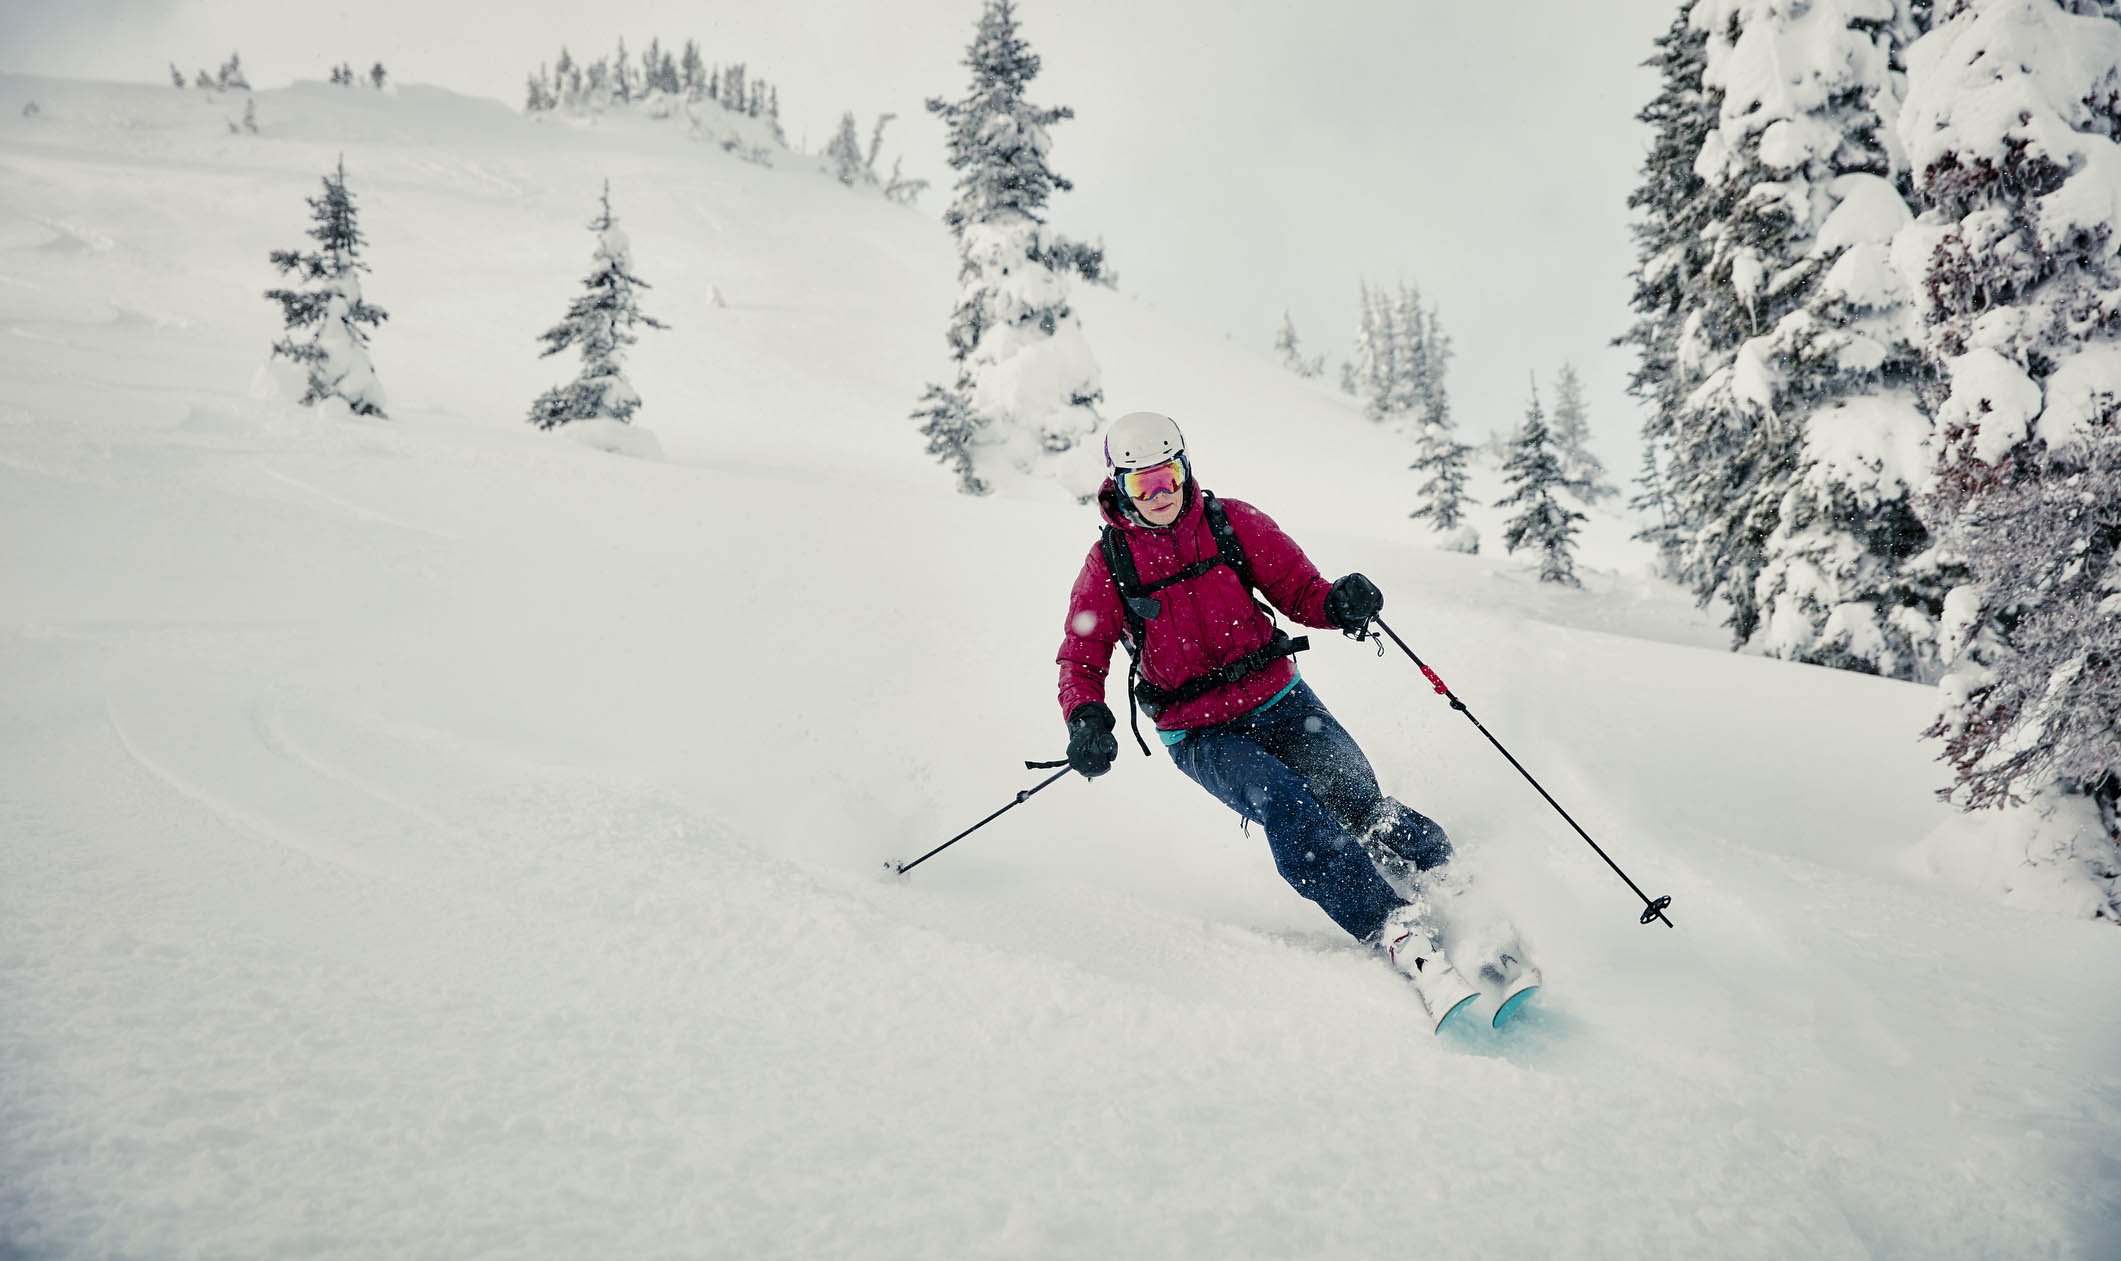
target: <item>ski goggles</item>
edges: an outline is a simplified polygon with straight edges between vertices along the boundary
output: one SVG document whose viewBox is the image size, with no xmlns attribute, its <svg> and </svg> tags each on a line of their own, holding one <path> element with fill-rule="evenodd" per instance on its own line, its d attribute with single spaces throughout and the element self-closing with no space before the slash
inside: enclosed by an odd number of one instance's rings
<svg viewBox="0 0 2121 1261">
<path fill-rule="evenodd" d="M 1186 477 L 1183 457 L 1178 458 L 1137 470 L 1118 472 L 1118 487 L 1128 498 L 1138 501 L 1147 501 L 1180 491 L 1184 486 Z"/>
</svg>

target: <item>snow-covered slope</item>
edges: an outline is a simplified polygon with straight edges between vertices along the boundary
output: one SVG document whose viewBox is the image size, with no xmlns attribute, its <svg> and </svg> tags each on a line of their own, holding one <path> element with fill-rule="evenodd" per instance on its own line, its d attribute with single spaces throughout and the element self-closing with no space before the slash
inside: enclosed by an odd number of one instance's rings
<svg viewBox="0 0 2121 1261">
<path fill-rule="evenodd" d="M 1304 670 L 1372 754 L 1387 788 L 1442 821 L 1538 950 L 1551 986 L 1544 1014 L 1513 1041 L 1435 1042 L 1405 986 L 1279 883 L 1262 842 L 1157 758 L 1058 785 L 900 883 L 877 875 L 1006 803 L 1061 746 L 1049 660 L 1091 523 L 1074 504 L 958 498 L 903 416 L 940 363 L 956 259 L 931 219 L 831 182 L 807 158 L 748 164 L 670 120 L 535 121 L 431 88 L 384 94 L 312 86 L 258 94 L 259 136 L 230 134 L 236 109 L 195 92 L 0 78 L 0 1076 L 0 1255 L 469 1256 L 2107 1255 L 2121 1231 L 2121 940 L 2110 928 L 1951 893 L 1924 864 L 1939 826 L 1922 689 L 1722 653 L 1722 633 L 1641 570 L 1610 521 L 1585 593 L 1542 590 L 1520 563 L 1426 551 L 1405 520 L 1405 444 L 1261 356 L 1174 325 L 1124 293 L 1079 295 L 1113 412 L 1153 406 L 1181 417 L 1208 484 L 1268 508 L 1327 570 L 1370 572 L 1399 628 L 1646 888 L 1674 894 L 1676 930 L 1638 928 L 1628 893 L 1404 662 L 1325 637 Z M 300 243 L 305 197 L 342 152 L 372 250 L 367 296 L 392 312 L 373 349 L 396 419 L 334 423 L 248 395 L 275 328 L 266 251 Z M 658 318 L 631 365 L 666 462 L 616 458 L 522 424 L 530 399 L 573 367 L 534 356 L 586 265 L 596 190 L 607 177 Z"/>
</svg>

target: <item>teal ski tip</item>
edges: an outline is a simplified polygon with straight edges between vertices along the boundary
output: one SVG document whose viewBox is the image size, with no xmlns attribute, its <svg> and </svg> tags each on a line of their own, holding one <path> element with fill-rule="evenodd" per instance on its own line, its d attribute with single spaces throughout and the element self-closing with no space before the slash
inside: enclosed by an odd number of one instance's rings
<svg viewBox="0 0 2121 1261">
<path fill-rule="evenodd" d="M 1540 987 L 1534 984 L 1512 995 L 1499 1006 L 1491 1022 L 1493 1028 L 1501 1029 L 1518 1015 L 1528 1001 L 1539 991 Z"/>
<path fill-rule="evenodd" d="M 1437 1021 L 1434 1032 L 1438 1035 L 1442 1035 L 1446 1027 L 1458 1013 L 1464 1011 L 1481 996 L 1476 992 L 1466 996 L 1457 1003 Z"/>
</svg>

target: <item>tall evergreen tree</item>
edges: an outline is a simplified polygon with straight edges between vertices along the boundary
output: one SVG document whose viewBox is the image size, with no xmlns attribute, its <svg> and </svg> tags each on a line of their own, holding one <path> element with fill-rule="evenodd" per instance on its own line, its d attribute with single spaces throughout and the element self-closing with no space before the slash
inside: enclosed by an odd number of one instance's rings
<svg viewBox="0 0 2121 1261">
<path fill-rule="evenodd" d="M 1641 355 L 1632 391 L 1653 405 L 1644 438 L 1669 448 L 1668 490 L 1678 523 L 1678 570 L 1703 601 L 1726 600 L 1735 646 L 1755 641 L 1779 656 L 1914 677 L 1924 672 L 1942 587 L 1910 577 L 1909 563 L 1927 544 L 1910 508 L 1905 452 L 1918 449 L 1927 424 L 1915 396 L 1905 292 L 1896 290 L 1884 258 L 1904 170 L 1889 128 L 1899 109 L 1898 59 L 1914 28 L 1907 0 L 1694 0 L 1686 24 L 1660 41 L 1666 89 L 1643 115 L 1658 131 L 1638 196 L 1637 324 L 1625 338 Z"/>
<path fill-rule="evenodd" d="M 1633 347 L 1638 361 L 1627 390 L 1646 408 L 1642 434 L 1647 447 L 1674 444 L 1682 408 L 1700 383 L 1700 374 L 1680 351 L 1682 340 L 1709 310 L 1700 297 L 1707 284 L 1709 245 L 1705 230 L 1716 214 L 1719 198 L 1695 170 L 1696 162 L 1719 120 L 1723 93 L 1706 79 L 1708 33 L 1690 22 L 1695 0 L 1683 0 L 1671 25 L 1656 42 L 1657 53 L 1646 64 L 1659 70 L 1660 91 L 1636 117 L 1653 132 L 1638 186 L 1627 201 L 1637 217 L 1631 228 L 1637 247 L 1631 306 L 1638 318 L 1615 343 Z M 1695 524 L 1677 503 L 1670 504 L 1675 519 L 1664 537 L 1665 568 L 1692 586 L 1698 578 L 1685 547 Z"/>
<path fill-rule="evenodd" d="M 1041 65 L 1017 31 L 1013 0 L 986 0 L 964 64 L 972 71 L 968 92 L 959 100 L 930 99 L 926 107 L 947 125 L 948 163 L 957 173 L 956 196 L 944 218 L 959 243 L 961 294 L 947 337 L 959 374 L 951 387 L 931 386 L 915 416 L 938 458 L 959 471 L 961 490 L 981 494 L 1003 476 L 1043 477 L 1056 472 L 1055 458 L 1083 441 L 1097 426 L 1094 406 L 1102 397 L 1100 374 L 1069 300 L 1067 277 L 1051 264 L 1052 244 L 1041 214 L 1051 193 L 1072 187 L 1047 166 L 1048 128 L 1073 116 L 1072 109 L 1031 106 L 1024 94 Z"/>
<path fill-rule="evenodd" d="M 1496 502 L 1495 507 L 1519 509 L 1505 526 L 1504 545 L 1511 554 L 1525 547 L 1539 552 L 1541 581 L 1576 587 L 1582 586 L 1574 571 L 1574 547 L 1577 528 L 1586 516 L 1567 507 L 1557 496 L 1565 486 L 1560 462 L 1534 386 L 1525 419 L 1504 470 L 1511 493 Z"/>
<path fill-rule="evenodd" d="M 300 288 L 267 290 L 265 296 L 281 304 L 286 334 L 272 345 L 272 355 L 299 365 L 306 372 L 306 386 L 299 403 L 309 407 L 330 399 L 342 400 L 355 414 L 385 418 L 387 401 L 370 359 L 367 330 L 387 320 L 388 313 L 364 300 L 359 275 L 369 269 L 359 256 L 364 243 L 341 157 L 335 172 L 323 177 L 323 193 L 308 200 L 313 224 L 307 233 L 318 245 L 315 250 L 274 250 L 269 259 L 282 275 L 295 275 Z"/>
<path fill-rule="evenodd" d="M 650 287 L 632 272 L 630 242 L 612 214 L 608 181 L 604 182 L 600 213 L 588 226 L 597 234 L 593 270 L 583 283 L 584 292 L 572 302 L 564 320 L 540 336 L 545 346 L 540 357 L 549 357 L 574 346 L 580 352 L 581 370 L 573 382 L 548 390 L 535 401 L 527 419 L 542 430 L 577 421 L 604 418 L 630 423 L 642 400 L 623 373 L 623 349 L 638 342 L 637 325 L 660 329 L 668 327 L 639 310 L 635 291 Z"/>
<path fill-rule="evenodd" d="M 2121 841 L 2121 257 L 2121 214 L 2112 192 L 2121 177 L 2121 25 L 2106 5 L 2077 0 L 1958 0 L 1910 54 L 1909 102 L 1899 127 L 1917 173 L 1922 215 L 1895 243 L 1896 258 L 1920 272 L 1926 300 L 1924 352 L 1940 372 L 1936 469 L 1922 511 L 1972 575 L 1948 600 L 1947 647 L 1958 650 L 1943 683 L 1944 713 L 1932 731 L 1955 772 L 1952 799 L 1973 808 L 2054 794 L 2090 797 L 2111 836 Z"/>
</svg>

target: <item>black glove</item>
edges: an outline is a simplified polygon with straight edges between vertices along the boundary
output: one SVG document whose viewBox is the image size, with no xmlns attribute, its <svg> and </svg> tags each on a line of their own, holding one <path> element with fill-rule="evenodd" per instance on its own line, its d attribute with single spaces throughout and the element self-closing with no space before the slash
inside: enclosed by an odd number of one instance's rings
<svg viewBox="0 0 2121 1261">
<path fill-rule="evenodd" d="M 1096 777 L 1110 770 L 1118 752 L 1118 742 L 1113 734 L 1116 724 L 1112 710 L 1102 702 L 1092 701 L 1077 706 L 1067 719 L 1070 736 L 1067 754 L 1070 767 L 1086 777 Z"/>
<path fill-rule="evenodd" d="M 1351 573 L 1333 583 L 1324 602 L 1324 612 L 1328 622 L 1345 631 L 1355 631 L 1380 613 L 1383 605 L 1383 595 L 1373 582 L 1360 573 Z"/>
</svg>

